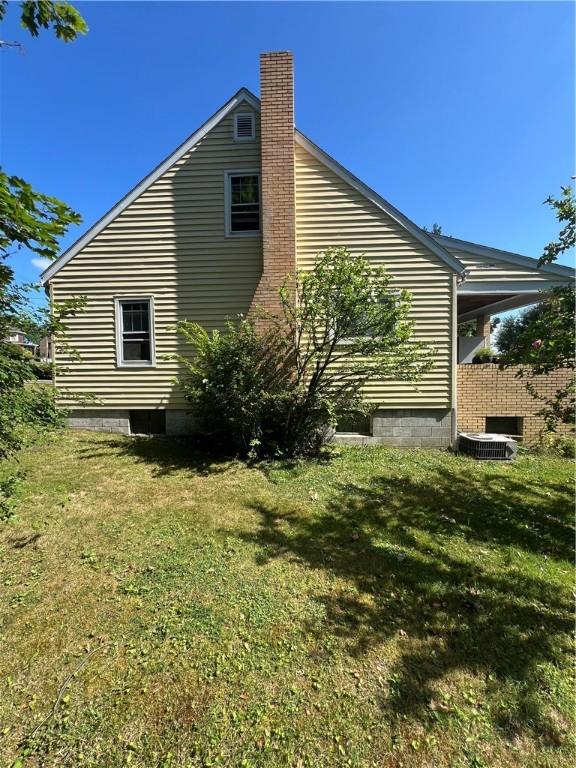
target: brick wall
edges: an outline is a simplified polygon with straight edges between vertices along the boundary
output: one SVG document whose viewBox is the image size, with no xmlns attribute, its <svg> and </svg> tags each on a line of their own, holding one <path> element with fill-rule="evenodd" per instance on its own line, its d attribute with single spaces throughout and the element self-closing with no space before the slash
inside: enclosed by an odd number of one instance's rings
<svg viewBox="0 0 576 768">
<path fill-rule="evenodd" d="M 260 60 L 261 135 L 261 182 L 263 249 L 263 273 L 252 304 L 252 310 L 260 307 L 277 314 L 280 307 L 277 291 L 289 273 L 294 273 L 296 268 L 295 241 L 295 194 L 294 137 L 293 58 L 290 52 L 261 53 Z"/>
<path fill-rule="evenodd" d="M 543 406 L 526 391 L 526 378 L 520 379 L 515 378 L 517 367 L 502 370 L 495 364 L 485 364 L 471 365 L 458 365 L 457 378 L 458 410 L 458 431 L 484 431 L 486 416 L 523 417 L 523 437 L 528 442 L 536 440 L 544 427 L 543 418 L 534 415 Z M 570 380 L 571 372 L 564 370 L 558 370 L 548 375 L 536 377 L 533 381 L 539 393 L 546 397 L 550 397 Z M 562 425 L 562 431 L 569 431 L 569 425 Z"/>
</svg>

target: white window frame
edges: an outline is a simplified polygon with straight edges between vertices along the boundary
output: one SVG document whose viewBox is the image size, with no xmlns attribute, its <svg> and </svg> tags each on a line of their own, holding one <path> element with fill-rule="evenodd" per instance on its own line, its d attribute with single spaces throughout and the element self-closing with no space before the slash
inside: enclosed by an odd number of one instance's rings
<svg viewBox="0 0 576 768">
<path fill-rule="evenodd" d="M 234 141 L 239 142 L 249 142 L 255 140 L 255 114 L 252 112 L 238 112 L 234 113 L 233 120 L 233 129 Z M 237 121 L 238 117 L 249 117 L 251 121 L 252 130 L 250 136 L 238 136 Z"/>
<path fill-rule="evenodd" d="M 114 297 L 115 325 L 116 351 L 116 366 L 123 368 L 151 368 L 156 367 L 155 328 L 155 316 L 154 297 L 151 295 L 119 295 Z M 150 360 L 146 361 L 142 360 L 125 361 L 123 358 L 123 322 L 122 305 L 125 303 L 133 303 L 136 302 L 147 302 L 149 306 L 150 346 Z"/>
<path fill-rule="evenodd" d="M 261 179 L 261 173 L 259 169 L 235 169 L 224 171 L 224 184 L 225 224 L 225 233 L 226 237 L 260 237 L 262 228 L 262 202 Z M 259 207 L 259 222 L 260 226 L 258 230 L 244 231 L 235 232 L 231 230 L 231 178 L 237 176 L 258 176 L 258 185 L 259 197 L 258 201 Z"/>
</svg>

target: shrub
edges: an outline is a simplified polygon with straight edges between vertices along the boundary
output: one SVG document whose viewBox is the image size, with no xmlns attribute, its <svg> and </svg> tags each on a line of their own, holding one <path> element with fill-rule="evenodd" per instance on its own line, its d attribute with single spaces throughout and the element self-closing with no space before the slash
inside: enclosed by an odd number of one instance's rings
<svg viewBox="0 0 576 768">
<path fill-rule="evenodd" d="M 37 380 L 51 380 L 53 373 L 53 366 L 51 363 L 33 359 L 30 364 L 31 371 Z"/>
<path fill-rule="evenodd" d="M 559 435 L 553 432 L 547 432 L 542 435 L 540 442 L 534 448 L 536 452 L 549 454 L 571 459 L 576 458 L 576 447 L 574 435 Z"/>
<path fill-rule="evenodd" d="M 15 494 L 16 488 L 21 479 L 21 474 L 17 473 L 9 476 L 0 480 L 0 522 L 6 522 L 14 518 Z"/>
<path fill-rule="evenodd" d="M 496 354 L 491 347 L 484 347 L 477 350 L 475 357 L 474 355 L 474 360 L 478 359 L 479 362 L 483 363 L 492 361 Z"/>
<path fill-rule="evenodd" d="M 19 449 L 26 438 L 39 431 L 63 425 L 63 416 L 56 406 L 56 390 L 50 385 L 33 383 L 39 378 L 38 371 L 49 367 L 51 377 L 51 366 L 34 360 L 29 352 L 12 343 L 0 343 L 0 459 Z"/>
<path fill-rule="evenodd" d="M 362 400 L 362 389 L 369 380 L 390 378 L 414 382 L 431 366 L 430 351 L 411 338 L 412 324 L 408 319 L 410 296 L 406 291 L 393 291 L 390 285 L 391 277 L 382 269 L 373 269 L 364 258 L 352 256 L 345 248 L 338 248 L 320 254 L 313 269 L 288 278 L 280 292 L 282 316 L 262 315 L 257 330 L 252 321 L 242 318 L 236 323 L 229 322 L 224 335 L 215 330 L 210 333 L 197 324 L 181 323 L 179 329 L 191 347 L 191 356 L 178 356 L 186 371 L 180 383 L 203 430 L 244 457 L 316 455 L 338 421 L 365 413 L 368 407 Z"/>
<path fill-rule="evenodd" d="M 281 430 L 280 423 L 294 395 L 284 341 L 276 332 L 257 334 L 252 323 L 241 317 L 237 323 L 228 321 L 225 334 L 215 330 L 209 333 L 198 324 L 184 322 L 179 325 L 179 330 L 193 350 L 192 358 L 180 357 L 186 372 L 180 383 L 203 432 L 212 438 L 219 446 L 244 456 L 253 455 L 271 451 Z"/>
</svg>

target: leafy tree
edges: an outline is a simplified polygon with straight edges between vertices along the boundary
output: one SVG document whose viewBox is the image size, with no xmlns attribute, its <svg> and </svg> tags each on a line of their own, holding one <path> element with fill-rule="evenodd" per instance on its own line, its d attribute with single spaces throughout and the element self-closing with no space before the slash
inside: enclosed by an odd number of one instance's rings
<svg viewBox="0 0 576 768">
<path fill-rule="evenodd" d="M 27 182 L 16 175 L 10 175 L 0 168 L 0 458 L 17 448 L 21 441 L 19 428 L 25 420 L 36 424 L 43 418 L 49 423 L 54 423 L 56 411 L 53 391 L 26 389 L 24 383 L 35 376 L 34 363 L 13 345 L 3 341 L 9 328 L 15 325 L 43 325 L 48 333 L 57 334 L 62 332 L 66 318 L 78 311 L 85 302 L 80 296 L 55 307 L 50 318 L 46 312 L 32 313 L 28 308 L 28 294 L 32 286 L 19 286 L 14 283 L 14 272 L 6 260 L 23 248 L 49 259 L 55 259 L 59 251 L 58 238 L 64 235 L 70 225 L 80 223 L 81 218 L 63 202 L 51 196 L 38 192 Z M 76 9 L 66 2 L 20 2 L 20 25 L 36 37 L 42 29 L 52 29 L 59 39 L 68 42 L 87 31 L 86 23 Z M 5 0 L 0 0 L 0 21 L 4 18 L 9 7 Z M 0 41 L 0 48 L 9 44 L 5 41 Z"/>
<path fill-rule="evenodd" d="M 441 235 L 442 233 L 442 226 L 437 223 L 433 223 L 432 227 L 430 230 L 425 226 L 422 228 L 424 231 L 433 235 Z"/>
<path fill-rule="evenodd" d="M 28 0 L 19 3 L 21 18 L 21 26 L 35 37 L 39 35 L 41 28 L 53 30 L 57 38 L 67 42 L 75 40 L 79 34 L 86 34 L 88 27 L 80 13 L 70 4 L 66 2 L 51 2 L 47 0 L 41 0 L 35 1 Z M 4 19 L 9 5 L 8 0 L 0 0 L 0 22 Z M 0 46 L 5 43 L 0 40 Z"/>
<path fill-rule="evenodd" d="M 392 289 L 390 276 L 381 268 L 373 269 L 366 259 L 354 256 L 344 248 L 334 248 L 320 254 L 313 269 L 287 278 L 280 292 L 282 312 L 280 317 L 264 314 L 265 326 L 257 331 L 253 320 L 240 319 L 239 323 L 229 323 L 226 335 L 215 331 L 210 334 L 196 324 L 182 323 L 178 328 L 192 348 L 192 357 L 179 357 L 186 371 L 180 382 L 194 412 L 212 432 L 242 455 L 259 456 L 281 455 L 290 456 L 317 454 L 328 435 L 328 428 L 336 426 L 339 420 L 368 411 L 362 393 L 370 381 L 386 379 L 416 382 L 431 366 L 431 351 L 412 338 L 413 325 L 409 318 L 410 294 Z"/>
<path fill-rule="evenodd" d="M 539 265 L 552 263 L 563 253 L 574 248 L 576 241 L 576 201 L 574 195 L 574 189 L 570 186 L 561 187 L 561 197 L 557 198 L 550 196 L 546 199 L 545 203 L 551 206 L 555 211 L 556 217 L 560 223 L 564 223 L 557 240 L 551 242 L 545 248 L 542 256 L 539 261 Z"/>
<path fill-rule="evenodd" d="M 574 316 L 575 312 L 575 290 L 571 284 L 542 294 L 542 301 L 538 309 L 531 312 L 501 360 L 502 366 L 520 365 L 518 377 L 527 376 L 531 379 L 539 375 L 545 375 L 557 369 L 575 370 L 574 352 L 575 342 Z M 576 244 L 576 231 L 575 226 L 576 208 L 573 190 L 569 187 L 562 187 L 562 197 L 558 199 L 551 196 L 545 201 L 555 210 L 558 221 L 566 223 L 559 233 L 558 239 L 547 245 L 539 263 L 546 264 L 555 261 L 559 255 L 573 248 Z M 567 386 L 557 390 L 553 398 L 545 398 L 539 394 L 533 380 L 527 382 L 527 388 L 534 397 L 544 404 L 538 414 L 544 417 L 548 430 L 555 431 L 559 423 L 574 423 L 576 382 L 573 375 Z"/>
<path fill-rule="evenodd" d="M 511 351 L 516 345 L 526 328 L 531 326 L 531 324 L 540 318 L 544 310 L 544 303 L 538 303 L 515 316 L 509 316 L 503 319 L 500 324 L 496 344 L 500 353 L 505 354 Z"/>
<path fill-rule="evenodd" d="M 54 198 L 34 191 L 30 185 L 18 177 L 8 175 L 0 170 L 0 338 L 4 338 L 7 328 L 17 323 L 17 318 L 25 313 L 27 289 L 13 284 L 13 270 L 6 262 L 6 258 L 24 247 L 48 259 L 55 259 L 60 248 L 58 238 L 63 235 L 71 224 L 81 223 L 81 217 L 75 213 L 64 203 Z"/>
<path fill-rule="evenodd" d="M 418 380 L 431 366 L 430 350 L 412 339 L 413 324 L 408 318 L 411 306 L 411 295 L 405 290 L 395 290 L 391 285 L 392 278 L 383 267 L 373 268 L 365 258 L 353 256 L 346 248 L 332 248 L 319 255 L 312 271 L 300 271 L 294 279 L 288 278 L 280 292 L 284 317 L 274 322 L 280 332 L 286 326 L 291 341 L 296 370 L 296 381 L 312 407 L 316 398 L 329 397 L 336 410 L 348 407 L 360 398 L 363 389 L 368 382 L 379 379 Z"/>
</svg>

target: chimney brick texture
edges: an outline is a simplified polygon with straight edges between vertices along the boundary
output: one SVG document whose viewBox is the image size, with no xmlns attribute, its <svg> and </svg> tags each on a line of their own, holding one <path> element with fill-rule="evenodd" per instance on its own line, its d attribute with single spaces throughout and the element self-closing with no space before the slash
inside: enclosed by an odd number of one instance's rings
<svg viewBox="0 0 576 768">
<path fill-rule="evenodd" d="M 288 274 L 294 274 L 296 268 L 294 139 L 293 58 L 291 52 L 272 52 L 260 54 L 261 135 L 261 187 L 263 247 L 263 272 L 252 303 L 251 311 L 262 309 L 277 315 L 281 307 L 277 292 Z"/>
</svg>

